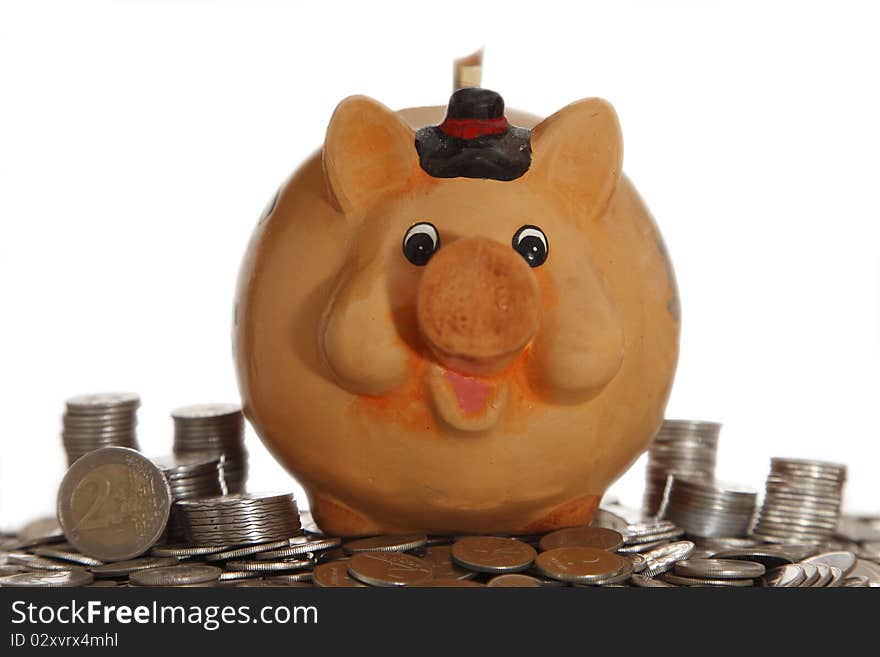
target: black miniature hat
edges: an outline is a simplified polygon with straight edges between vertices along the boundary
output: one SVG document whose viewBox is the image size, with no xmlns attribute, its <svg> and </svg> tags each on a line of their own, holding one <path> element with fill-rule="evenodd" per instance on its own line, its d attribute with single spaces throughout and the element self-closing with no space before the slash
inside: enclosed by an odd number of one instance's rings
<svg viewBox="0 0 880 657">
<path fill-rule="evenodd" d="M 510 181 L 522 176 L 529 168 L 531 160 L 530 129 L 510 125 L 504 115 L 504 100 L 498 93 L 486 89 L 471 87 L 457 90 L 450 99 L 445 120 L 440 125 L 421 128 L 416 133 L 415 143 L 422 169 L 431 176 L 441 178 L 464 177 Z"/>
</svg>

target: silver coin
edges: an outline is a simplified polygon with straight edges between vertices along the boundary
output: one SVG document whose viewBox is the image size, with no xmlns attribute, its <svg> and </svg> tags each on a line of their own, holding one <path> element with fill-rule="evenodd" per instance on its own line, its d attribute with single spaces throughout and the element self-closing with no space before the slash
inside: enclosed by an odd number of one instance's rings
<svg viewBox="0 0 880 657">
<path fill-rule="evenodd" d="M 208 554 L 204 556 L 204 561 L 224 561 L 254 555 L 272 550 L 277 550 L 288 546 L 288 541 L 283 539 L 282 540 L 245 546 Z"/>
<path fill-rule="evenodd" d="M 177 545 L 165 545 L 152 548 L 150 552 L 151 556 L 186 558 L 202 556 L 224 551 L 230 549 L 230 546 L 199 546 Z"/>
<path fill-rule="evenodd" d="M 104 564 L 104 565 L 93 567 L 89 570 L 97 577 L 117 577 L 127 575 L 140 570 L 176 565 L 179 560 L 173 557 L 141 557 L 139 558 Z"/>
<path fill-rule="evenodd" d="M 754 586 L 754 579 L 718 578 L 703 578 L 683 576 L 666 572 L 659 577 L 665 582 L 679 586 L 696 587 L 749 587 Z"/>
<path fill-rule="evenodd" d="M 695 578 L 710 579 L 746 579 L 760 577 L 766 572 L 765 566 L 759 563 L 741 560 L 713 559 L 701 559 L 692 557 L 688 559 L 676 562 L 674 568 L 676 575 Z"/>
<path fill-rule="evenodd" d="M 229 570 L 221 572 L 218 582 L 227 582 L 258 577 L 262 574 L 257 571 L 236 571 Z"/>
<path fill-rule="evenodd" d="M 290 560 L 266 561 L 268 560 L 260 561 L 254 560 L 250 561 L 242 560 L 231 561 L 226 564 L 227 568 L 232 570 L 264 572 L 269 573 L 294 571 L 312 568 L 315 564 L 314 559 L 288 559 Z"/>
<path fill-rule="evenodd" d="M 804 581 L 798 587 L 806 588 L 814 586 L 819 579 L 820 575 L 818 568 L 812 564 L 802 562 L 797 565 L 804 571 L 805 577 Z"/>
<path fill-rule="evenodd" d="M 266 582 L 276 584 L 283 585 L 286 583 L 300 583 L 307 582 L 311 583 L 313 578 L 313 571 L 300 571 L 302 572 L 284 573 L 276 573 L 265 579 Z"/>
<path fill-rule="evenodd" d="M 869 582 L 869 586 L 874 587 L 880 587 L 880 566 L 876 563 L 863 559 L 858 559 L 855 566 L 846 577 L 866 577 Z"/>
<path fill-rule="evenodd" d="M 849 577 L 844 580 L 842 586 L 845 587 L 854 587 L 865 588 L 869 586 L 869 582 L 867 577 L 863 576 L 855 576 L 853 577 Z"/>
<path fill-rule="evenodd" d="M 591 523 L 591 526 L 603 527 L 617 531 L 619 533 L 623 534 L 628 526 L 628 522 L 619 515 L 605 509 L 598 509 Z"/>
<path fill-rule="evenodd" d="M 633 574 L 630 580 L 636 587 L 649 588 L 653 587 L 660 588 L 675 588 L 675 585 L 665 581 L 646 576 L 643 574 Z"/>
<path fill-rule="evenodd" d="M 291 538 L 287 540 L 288 545 L 284 547 L 263 552 L 255 555 L 255 560 L 267 559 L 271 560 L 276 559 L 281 559 L 293 557 L 303 554 L 324 552 L 341 546 L 341 539 L 333 537 L 314 538 L 310 536 L 300 536 Z"/>
<path fill-rule="evenodd" d="M 423 534 L 409 534 L 407 535 L 395 535 L 377 536 L 357 539 L 345 542 L 343 545 L 343 550 L 350 555 L 360 552 L 373 552 L 378 551 L 403 552 L 415 549 L 426 545 L 427 541 L 427 536 Z"/>
<path fill-rule="evenodd" d="M 815 564 L 818 574 L 817 580 L 813 583 L 812 587 L 827 587 L 833 578 L 833 573 L 831 567 L 824 564 Z"/>
<path fill-rule="evenodd" d="M 163 567 L 158 567 L 132 572 L 129 580 L 134 584 L 142 586 L 178 586 L 218 581 L 222 570 L 214 566 L 199 564 L 182 564 Z"/>
<path fill-rule="evenodd" d="M 665 545 L 669 542 L 667 539 L 662 539 L 643 543 L 637 543 L 620 547 L 617 552 L 625 554 L 643 553 L 655 548 Z"/>
<path fill-rule="evenodd" d="M 797 560 L 780 548 L 769 546 L 757 546 L 752 548 L 738 548 L 726 550 L 722 550 L 714 554 L 713 558 L 751 561 L 763 564 L 767 570 L 792 563 Z"/>
<path fill-rule="evenodd" d="M 135 407 L 140 405 L 140 399 L 138 395 L 134 393 L 94 393 L 71 397 L 66 402 L 66 407 L 72 411 L 87 413 L 92 411 L 99 412 L 106 409 L 124 407 Z"/>
<path fill-rule="evenodd" d="M 87 566 L 93 566 L 102 565 L 104 562 L 82 554 L 69 550 L 60 549 L 49 546 L 38 546 L 33 549 L 34 554 L 60 560 Z"/>
<path fill-rule="evenodd" d="M 833 552 L 827 552 L 804 559 L 802 563 L 811 564 L 815 564 L 820 563 L 840 569 L 844 576 L 849 576 L 857 564 L 857 556 L 851 552 L 845 551 L 835 551 Z"/>
<path fill-rule="evenodd" d="M 761 580 L 764 586 L 777 588 L 784 587 L 786 588 L 799 587 L 806 578 L 805 571 L 797 564 L 785 564 L 768 570 Z"/>
<path fill-rule="evenodd" d="M 643 554 L 648 564 L 643 573 L 652 577 L 672 569 L 677 561 L 685 560 L 689 557 L 695 548 L 695 543 L 688 541 L 678 541 L 666 545 L 655 548 Z"/>
<path fill-rule="evenodd" d="M 430 564 L 424 560 L 401 552 L 386 552 L 359 552 L 353 555 L 348 563 L 348 571 L 351 576 L 369 585 L 386 587 L 411 585 L 433 579 L 433 570 Z"/>
<path fill-rule="evenodd" d="M 58 560 L 26 553 L 8 553 L 5 560 L 10 564 L 23 566 L 34 569 L 41 570 L 58 570 L 60 571 L 82 569 L 73 567 L 70 562 Z"/>
<path fill-rule="evenodd" d="M 638 573 L 642 573 L 647 566 L 647 562 L 644 556 L 638 553 L 631 553 L 625 555 L 631 562 L 633 566 L 633 572 Z"/>
<path fill-rule="evenodd" d="M 44 588 L 85 586 L 93 582 L 93 575 L 87 571 L 71 569 L 48 572 L 26 572 L 0 577 L 0 587 L 33 587 Z"/>
</svg>

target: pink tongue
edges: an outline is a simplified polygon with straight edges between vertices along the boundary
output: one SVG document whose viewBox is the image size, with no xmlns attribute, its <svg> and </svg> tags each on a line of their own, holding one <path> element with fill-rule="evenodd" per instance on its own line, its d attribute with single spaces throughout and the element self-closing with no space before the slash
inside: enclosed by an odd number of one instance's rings
<svg viewBox="0 0 880 657">
<path fill-rule="evenodd" d="M 452 388 L 456 395 L 458 403 L 462 411 L 466 413 L 473 413 L 478 412 L 484 409 L 492 389 L 490 385 L 482 381 L 472 378 L 463 376 L 452 371 L 444 370 L 444 377 Z"/>
</svg>

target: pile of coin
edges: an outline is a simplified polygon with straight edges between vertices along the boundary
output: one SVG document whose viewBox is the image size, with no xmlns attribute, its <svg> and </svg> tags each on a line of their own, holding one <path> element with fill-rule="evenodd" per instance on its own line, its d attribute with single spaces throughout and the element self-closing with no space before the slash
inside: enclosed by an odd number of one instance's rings
<svg viewBox="0 0 880 657">
<path fill-rule="evenodd" d="M 245 491 L 247 476 L 247 453 L 244 443 L 244 419 L 240 406 L 232 404 L 199 404 L 178 408 L 171 413 L 174 423 L 174 435 L 173 452 L 178 455 L 184 455 L 192 453 L 215 452 L 221 456 L 223 481 L 227 493 L 241 493 Z"/>
<path fill-rule="evenodd" d="M 62 440 L 70 466 L 84 454 L 103 447 L 114 446 L 138 449 L 136 434 L 137 412 L 140 402 L 138 395 L 125 393 L 101 393 L 73 397 L 67 400 L 65 412 L 62 418 Z"/>
<path fill-rule="evenodd" d="M 297 506 L 292 494 L 258 493 L 241 493 L 221 496 L 181 500 L 175 503 L 187 540 L 196 546 L 215 545 L 232 545 L 269 542 L 286 539 L 301 534 L 301 527 Z"/>
<path fill-rule="evenodd" d="M 680 475 L 672 475 L 669 483 L 666 502 L 663 508 L 663 518 L 671 521 L 685 530 L 688 535 L 700 537 L 741 537 L 747 534 L 751 526 L 756 507 L 757 493 L 738 486 L 715 481 L 691 479 Z"/>
<path fill-rule="evenodd" d="M 753 536 L 769 542 L 808 543 L 818 543 L 828 540 L 837 528 L 840 517 L 843 485 L 846 479 L 846 466 L 838 464 L 818 461 L 783 458 L 772 458 L 771 469 L 766 481 L 766 491 L 764 500 L 754 526 Z"/>
<path fill-rule="evenodd" d="M 717 446 L 721 425 L 711 422 L 680 420 L 665 420 L 655 437 L 649 449 L 649 456 L 646 471 L 646 485 L 643 502 L 643 512 L 646 517 L 652 517 L 660 513 L 664 499 L 669 475 L 677 474 L 694 479 L 713 479 L 715 470 Z"/>
<path fill-rule="evenodd" d="M 562 529 L 540 536 L 428 536 L 423 534 L 391 535 L 346 540 L 313 531 L 277 539 L 206 545 L 193 543 L 154 546 L 149 555 L 103 563 L 65 542 L 52 527 L 46 527 L 0 545 L 0 586 L 116 586 L 407 587 L 558 587 L 562 586 L 643 587 L 731 587 L 880 586 L 880 518 L 844 518 L 836 537 L 822 544 L 769 544 L 752 537 L 683 538 L 683 529 L 666 519 L 632 523 L 605 508 L 596 518 L 614 527 L 587 526 Z M 297 524 L 310 525 L 307 512 Z"/>
<path fill-rule="evenodd" d="M 185 455 L 176 455 L 154 458 L 153 462 L 160 468 L 168 481 L 173 501 L 197 498 L 220 496 L 224 494 L 221 466 L 221 458 L 218 454 L 210 452 L 200 453 L 195 452 Z M 185 535 L 179 509 L 172 504 L 165 541 L 177 542 L 185 539 Z"/>
</svg>

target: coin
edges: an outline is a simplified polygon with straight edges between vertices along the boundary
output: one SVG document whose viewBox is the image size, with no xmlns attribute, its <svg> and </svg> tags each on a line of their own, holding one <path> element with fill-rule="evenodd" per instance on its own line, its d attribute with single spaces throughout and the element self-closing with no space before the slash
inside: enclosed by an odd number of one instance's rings
<svg viewBox="0 0 880 657">
<path fill-rule="evenodd" d="M 229 549 L 229 546 L 198 546 L 176 545 L 165 545 L 152 548 L 150 552 L 151 556 L 185 558 L 202 556 L 224 551 Z"/>
<path fill-rule="evenodd" d="M 568 548 L 558 548 L 540 553 L 535 560 L 535 565 L 538 571 L 544 575 L 561 581 L 585 583 L 593 583 L 609 579 L 620 573 L 626 568 L 631 566 L 631 562 L 625 557 L 596 548 L 582 547 L 572 547 Z"/>
<path fill-rule="evenodd" d="M 204 558 L 205 561 L 222 561 L 254 555 L 261 553 L 289 547 L 287 538 L 282 540 L 255 544 L 207 554 Z"/>
<path fill-rule="evenodd" d="M 804 581 L 798 587 L 806 588 L 814 586 L 818 582 L 820 575 L 818 568 L 812 564 L 802 562 L 797 565 L 804 571 L 805 577 Z"/>
<path fill-rule="evenodd" d="M 299 571 L 301 572 L 285 573 L 276 573 L 265 579 L 266 582 L 277 583 L 299 583 L 312 582 L 314 573 L 311 571 Z"/>
<path fill-rule="evenodd" d="M 653 576 L 665 572 L 673 568 L 676 562 L 687 559 L 691 554 L 695 547 L 694 543 L 687 541 L 678 541 L 652 549 L 644 554 L 647 565 L 644 571 L 644 575 Z"/>
<path fill-rule="evenodd" d="M 78 569 L 72 566 L 70 562 L 53 559 L 36 555 L 24 553 L 10 553 L 6 555 L 8 563 L 27 567 L 40 570 L 61 570 Z"/>
<path fill-rule="evenodd" d="M 153 568 L 176 565 L 179 561 L 173 557 L 141 557 L 134 559 L 104 564 L 104 565 L 91 568 L 91 572 L 97 577 L 117 577 L 131 574 L 137 571 Z"/>
<path fill-rule="evenodd" d="M 704 586 L 709 587 L 749 587 L 754 586 L 754 581 L 750 579 L 720 578 L 700 578 L 683 576 L 666 572 L 660 576 L 663 581 L 679 586 L 698 587 Z"/>
<path fill-rule="evenodd" d="M 366 587 L 366 585 L 351 577 L 348 573 L 348 560 L 342 561 L 334 561 L 321 564 L 315 567 L 312 580 L 317 587 Z"/>
<path fill-rule="evenodd" d="M 602 527 L 585 526 L 558 530 L 545 535 L 539 540 L 539 549 L 544 551 L 561 547 L 592 547 L 612 551 L 617 550 L 623 543 L 623 536 L 615 530 Z"/>
<path fill-rule="evenodd" d="M 431 565 L 434 579 L 470 579 L 475 577 L 478 573 L 460 567 L 453 562 L 451 553 L 452 549 L 452 545 L 435 545 L 427 548 L 422 558 Z"/>
<path fill-rule="evenodd" d="M 480 572 L 494 573 L 515 572 L 526 570 L 535 561 L 536 553 L 535 549 L 523 542 L 516 539 L 488 536 L 467 536 L 456 541 L 452 547 L 451 554 L 454 562 L 466 568 Z"/>
<path fill-rule="evenodd" d="M 47 572 L 26 572 L 0 577 L 0 587 L 38 587 L 42 588 L 57 587 L 70 587 L 83 586 L 89 584 L 93 581 L 93 575 L 85 570 L 76 570 L 72 569 Z"/>
<path fill-rule="evenodd" d="M 229 569 L 245 571 L 254 571 L 271 573 L 301 570 L 314 566 L 314 559 L 292 559 L 288 560 L 271 561 L 265 560 L 261 561 L 253 560 L 231 561 L 226 564 Z"/>
<path fill-rule="evenodd" d="M 818 574 L 817 581 L 811 586 L 816 587 L 827 587 L 834 578 L 834 574 L 831 567 L 824 564 L 815 564 Z M 836 570 L 840 573 L 839 569 Z"/>
<path fill-rule="evenodd" d="M 430 579 L 410 585 L 412 587 L 448 588 L 469 587 L 479 587 L 483 589 L 484 585 L 471 580 L 453 579 Z"/>
<path fill-rule="evenodd" d="M 640 574 L 633 574 L 630 581 L 637 587 L 648 588 L 654 587 L 659 588 L 674 588 L 677 586 L 673 584 L 660 579 L 657 579 Z"/>
<path fill-rule="evenodd" d="M 368 537 L 345 542 L 343 545 L 343 550 L 350 555 L 360 552 L 375 551 L 396 551 L 403 552 L 415 549 L 426 545 L 427 541 L 427 536 L 422 534 L 413 534 L 409 535 L 392 535 Z"/>
<path fill-rule="evenodd" d="M 795 560 L 782 549 L 771 546 L 757 546 L 752 548 L 732 549 L 719 551 L 714 554 L 712 558 L 742 560 L 756 562 L 763 564 L 767 570 L 784 565 L 793 563 Z"/>
<path fill-rule="evenodd" d="M 863 559 L 858 559 L 854 568 L 846 577 L 867 577 L 870 587 L 880 587 L 880 566 L 876 563 Z"/>
<path fill-rule="evenodd" d="M 296 543 L 292 545 L 255 554 L 254 558 L 259 560 L 266 559 L 271 560 L 288 558 L 306 554 L 314 554 L 321 553 L 326 554 L 334 548 L 341 544 L 341 540 L 337 538 L 324 538 L 315 540 L 311 539 Z M 287 543 L 292 543 L 295 539 L 289 539 Z M 303 537 L 293 537 L 296 538 L 305 538 Z M 343 554 L 339 556 L 347 556 Z"/>
<path fill-rule="evenodd" d="M 181 564 L 171 566 L 150 568 L 143 570 L 132 572 L 130 578 L 131 583 L 143 586 L 180 586 L 190 584 L 196 584 L 220 580 L 221 569 L 214 566 L 198 564 Z"/>
<path fill-rule="evenodd" d="M 786 564 L 770 569 L 761 579 L 763 585 L 769 587 L 799 587 L 806 578 L 805 572 L 799 565 L 791 564 Z"/>
<path fill-rule="evenodd" d="M 169 517 L 172 499 L 168 483 L 160 469 L 135 450 L 119 447 L 107 447 L 86 454 L 70 467 L 62 480 L 57 499 L 58 518 L 67 541 L 81 553 L 102 561 L 126 560 L 144 553 L 152 547 L 162 535 Z"/>
<path fill-rule="evenodd" d="M 433 573 L 431 565 L 423 559 L 399 552 L 389 552 L 359 552 L 353 555 L 348 563 L 348 571 L 351 576 L 369 585 L 386 587 L 411 585 L 432 579 Z"/>
<path fill-rule="evenodd" d="M 818 554 L 803 560 L 803 563 L 810 564 L 815 564 L 820 563 L 840 569 L 844 577 L 848 576 L 852 572 L 856 565 L 857 561 L 856 555 L 851 552 L 845 551 L 835 551 Z"/>
<path fill-rule="evenodd" d="M 742 560 L 712 559 L 699 559 L 689 558 L 689 559 L 676 562 L 674 568 L 676 575 L 688 577 L 710 579 L 743 579 L 759 577 L 766 572 L 765 566 L 759 563 Z"/>
<path fill-rule="evenodd" d="M 625 555 L 632 562 L 633 568 L 633 572 L 640 573 L 644 571 L 647 566 L 647 562 L 644 556 L 638 553 L 633 553 Z"/>
<path fill-rule="evenodd" d="M 65 544 L 57 544 L 55 545 L 47 545 L 37 546 L 32 549 L 33 553 L 37 555 L 56 559 L 87 566 L 92 566 L 103 565 L 102 561 L 87 556 L 71 550 L 69 545 Z"/>
<path fill-rule="evenodd" d="M 488 587 L 542 587 L 541 582 L 536 578 L 520 573 L 510 573 L 494 576 L 487 584 Z"/>
</svg>

